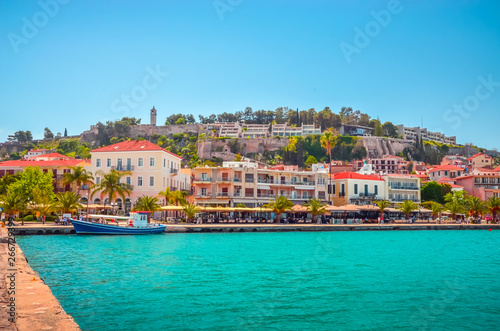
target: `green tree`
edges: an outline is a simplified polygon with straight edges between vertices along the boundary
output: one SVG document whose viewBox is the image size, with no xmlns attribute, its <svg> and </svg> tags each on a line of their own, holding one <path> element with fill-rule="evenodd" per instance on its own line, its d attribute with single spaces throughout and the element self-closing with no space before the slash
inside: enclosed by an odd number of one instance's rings
<svg viewBox="0 0 500 331">
<path fill-rule="evenodd" d="M 17 195 L 13 191 L 9 191 L 8 193 L 0 196 L 0 206 L 3 210 L 6 215 L 6 219 L 8 220 L 9 216 L 15 217 L 15 215 L 24 211 L 27 209 L 27 200 L 22 196 Z"/>
<path fill-rule="evenodd" d="M 409 219 L 411 212 L 419 209 L 418 205 L 414 202 L 409 200 L 405 200 L 399 205 L 398 210 L 402 211 L 405 215 L 406 219 Z"/>
<path fill-rule="evenodd" d="M 496 218 L 497 214 L 500 210 L 500 198 L 496 197 L 490 197 L 486 202 L 486 206 L 489 210 L 491 214 L 493 219 L 493 223 L 496 223 Z"/>
<path fill-rule="evenodd" d="M 421 197 L 423 202 L 428 201 L 434 201 L 444 205 L 445 202 L 445 196 L 451 192 L 451 186 L 447 184 L 441 184 L 434 181 L 431 181 L 421 187 Z"/>
<path fill-rule="evenodd" d="M 443 205 L 437 202 L 433 201 L 432 201 L 430 205 L 430 208 L 432 212 L 432 216 L 434 220 L 435 220 L 444 209 Z"/>
<path fill-rule="evenodd" d="M 73 192 L 67 191 L 69 192 L 60 193 L 56 194 L 56 198 L 55 207 L 56 210 L 62 213 L 73 213 L 77 211 L 84 208 L 83 205 L 80 204 L 81 196 Z"/>
<path fill-rule="evenodd" d="M 276 212 L 276 223 L 280 223 L 281 215 L 283 213 L 290 210 L 293 206 L 293 204 L 291 200 L 284 196 L 276 196 L 274 200 L 270 200 L 270 203 L 264 205 L 263 207 L 272 209 L 275 214 Z"/>
<path fill-rule="evenodd" d="M 161 210 L 161 206 L 160 206 L 158 198 L 144 195 L 140 196 L 135 204 L 134 211 L 148 211 L 152 213 Z"/>
<path fill-rule="evenodd" d="M 469 212 L 472 217 L 476 218 L 480 217 L 489 210 L 488 209 L 488 208 L 484 201 L 476 197 L 472 196 L 470 196 L 467 200 Z"/>
<path fill-rule="evenodd" d="M 44 130 L 44 139 L 53 139 L 54 137 L 54 135 L 48 127 L 47 126 Z"/>
<path fill-rule="evenodd" d="M 70 173 L 64 173 L 61 181 L 65 184 L 70 184 L 75 183 L 77 187 L 77 193 L 79 194 L 83 186 L 87 186 L 86 190 L 89 190 L 91 185 L 93 185 L 94 178 L 91 172 L 86 170 L 83 166 L 74 166 L 70 168 Z"/>
<path fill-rule="evenodd" d="M 380 213 L 380 218 L 383 219 L 384 215 L 384 210 L 389 207 L 390 203 L 389 201 L 385 200 L 378 200 L 373 202 L 379 207 Z"/>
<path fill-rule="evenodd" d="M 55 212 L 56 208 L 55 199 L 51 199 L 49 196 L 45 195 L 43 191 L 42 190 L 38 188 L 34 188 L 33 193 L 34 200 L 34 204 L 33 209 L 38 212 L 42 215 L 49 216 L 54 210 Z"/>
<path fill-rule="evenodd" d="M 186 221 L 188 222 L 193 219 L 196 215 L 196 214 L 200 212 L 200 210 L 198 206 L 194 204 L 188 203 L 183 203 L 182 206 L 182 210 L 185 214 L 187 219 Z"/>
<path fill-rule="evenodd" d="M 313 222 L 316 222 L 317 216 L 318 215 L 323 214 L 327 212 L 326 208 L 326 204 L 321 201 L 321 200 L 316 198 L 312 198 L 307 202 L 302 205 L 308 210 L 308 212 L 312 214 Z"/>
<path fill-rule="evenodd" d="M 107 195 L 108 199 L 110 203 L 119 195 L 125 201 L 125 195 L 130 195 L 132 190 L 131 185 L 126 183 L 122 183 L 121 180 L 124 177 L 133 175 L 130 171 L 119 171 L 112 168 L 109 173 L 106 173 L 101 170 L 96 172 L 96 175 L 102 176 L 101 183 L 94 185 L 94 189 L 91 195 L 92 198 L 99 191 L 101 198 Z"/>
<path fill-rule="evenodd" d="M 53 176 L 51 172 L 42 172 L 39 167 L 28 166 L 30 167 L 25 168 L 22 172 L 18 174 L 19 179 L 13 183 L 9 187 L 9 191 L 11 191 L 17 196 L 22 198 L 27 201 L 34 201 L 34 197 L 33 192 L 35 188 L 39 189 L 46 195 L 51 199 L 54 197 Z"/>
<path fill-rule="evenodd" d="M 453 199 L 455 200 L 451 200 L 444 205 L 444 209 L 450 212 L 453 220 L 454 218 L 457 222 L 457 218 L 458 214 L 463 213 L 464 213 L 465 210 L 463 202 L 462 204 L 459 200 Z"/>
<path fill-rule="evenodd" d="M 2 195 L 6 194 L 10 185 L 16 181 L 17 181 L 19 176 L 17 175 L 6 174 L 6 175 L 0 178 L 0 195 Z"/>
<path fill-rule="evenodd" d="M 305 163 L 307 167 L 311 167 L 314 164 L 318 163 L 317 159 L 314 156 L 310 155 L 309 155 Z"/>
<path fill-rule="evenodd" d="M 67 129 L 68 128 L 65 128 L 64 133 L 64 137 L 67 137 L 68 136 Z"/>
<path fill-rule="evenodd" d="M 379 119 L 375 120 L 374 135 L 375 136 L 381 137 L 384 136 L 384 131 L 381 124 L 379 120 L 377 120 Z"/>
<path fill-rule="evenodd" d="M 337 142 L 337 137 L 331 128 L 323 133 L 323 136 L 320 138 L 321 146 L 325 148 L 328 156 L 329 156 L 329 168 L 327 184 L 328 188 L 328 201 L 329 205 L 331 203 L 330 196 L 330 186 L 331 168 L 332 154 L 332 150 L 335 146 Z"/>
</svg>

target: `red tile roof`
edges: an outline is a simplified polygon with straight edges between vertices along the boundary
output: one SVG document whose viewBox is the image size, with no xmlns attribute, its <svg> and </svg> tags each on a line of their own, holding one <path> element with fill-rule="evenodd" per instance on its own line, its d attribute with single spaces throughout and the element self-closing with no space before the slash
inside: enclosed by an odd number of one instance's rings
<svg viewBox="0 0 500 331">
<path fill-rule="evenodd" d="M 429 170 L 429 172 L 432 172 L 444 170 L 456 170 L 463 171 L 464 169 L 462 168 L 450 165 L 444 165 L 442 166 L 438 166 Z"/>
<path fill-rule="evenodd" d="M 35 160 L 39 158 L 57 158 L 68 159 L 72 159 L 68 157 L 58 153 L 48 153 L 50 154 L 45 154 L 29 157 L 28 160 Z"/>
<path fill-rule="evenodd" d="M 80 165 L 82 163 L 87 161 L 79 159 L 69 159 L 67 160 L 50 160 L 46 161 L 38 160 L 12 160 L 8 161 L 0 162 L 0 167 L 26 167 L 30 166 L 47 167 L 51 167 L 66 166 L 68 167 Z"/>
<path fill-rule="evenodd" d="M 342 172 L 332 175 L 333 179 L 354 179 L 365 180 L 369 180 L 384 181 L 377 175 L 365 175 L 353 172 Z"/>
<path fill-rule="evenodd" d="M 146 140 L 131 140 L 129 141 L 125 141 L 114 144 L 96 149 L 92 150 L 91 153 L 106 152 L 114 152 L 135 151 L 163 151 L 177 158 L 181 159 L 183 158 L 171 152 L 166 150 L 161 147 Z"/>
<path fill-rule="evenodd" d="M 470 161 L 475 158 L 479 156 L 483 155 L 487 158 L 492 158 L 487 155 L 483 153 L 478 153 L 476 154 L 475 154 L 471 157 L 466 160 Z"/>
</svg>

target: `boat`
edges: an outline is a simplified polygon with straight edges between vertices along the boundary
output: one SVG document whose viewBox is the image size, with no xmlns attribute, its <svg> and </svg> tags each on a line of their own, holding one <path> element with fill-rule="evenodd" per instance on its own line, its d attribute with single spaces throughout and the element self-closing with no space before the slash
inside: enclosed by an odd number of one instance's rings
<svg viewBox="0 0 500 331">
<path fill-rule="evenodd" d="M 149 212 L 131 212 L 129 216 L 125 217 L 105 215 L 89 215 L 90 219 L 97 221 L 80 220 L 72 219 L 71 222 L 77 234 L 93 234 L 116 235 L 157 234 L 165 232 L 166 225 L 152 223 L 148 223 L 148 216 Z M 124 220 L 126 222 L 120 222 Z"/>
</svg>

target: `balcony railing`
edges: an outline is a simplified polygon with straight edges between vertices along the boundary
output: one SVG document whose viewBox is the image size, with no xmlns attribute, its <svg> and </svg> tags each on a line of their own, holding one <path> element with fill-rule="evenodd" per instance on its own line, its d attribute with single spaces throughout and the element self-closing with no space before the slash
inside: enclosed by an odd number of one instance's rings
<svg viewBox="0 0 500 331">
<path fill-rule="evenodd" d="M 177 174 L 178 173 L 178 169 L 175 169 L 171 168 L 170 170 L 170 174 Z"/>
<path fill-rule="evenodd" d="M 218 178 L 217 181 L 222 182 L 231 182 L 230 178 L 228 177 L 220 177 L 222 178 Z"/>
<path fill-rule="evenodd" d="M 294 181 L 278 180 L 274 180 L 258 179 L 258 183 L 267 184 L 289 185 L 299 185 L 314 186 L 315 184 L 315 182 L 313 181 L 309 181 L 305 182 L 301 181 Z"/>
<path fill-rule="evenodd" d="M 207 182 L 211 182 L 211 178 L 209 177 L 203 177 L 201 178 L 195 178 L 194 181 Z"/>
<path fill-rule="evenodd" d="M 234 178 L 233 181 L 236 182 L 242 182 L 242 178 Z"/>
<path fill-rule="evenodd" d="M 217 195 L 217 197 L 229 197 L 229 192 L 218 192 Z"/>
<path fill-rule="evenodd" d="M 113 166 L 110 168 L 119 171 L 134 171 L 134 166 L 132 165 L 119 165 L 115 166 Z"/>
<path fill-rule="evenodd" d="M 211 197 L 211 193 L 209 192 L 205 192 L 207 193 L 198 193 L 197 192 L 196 197 L 201 197 L 205 198 L 207 197 Z"/>
<path fill-rule="evenodd" d="M 391 189 L 404 190 L 417 190 L 420 189 L 416 186 L 412 186 L 396 185 L 389 185 L 390 190 Z"/>
</svg>

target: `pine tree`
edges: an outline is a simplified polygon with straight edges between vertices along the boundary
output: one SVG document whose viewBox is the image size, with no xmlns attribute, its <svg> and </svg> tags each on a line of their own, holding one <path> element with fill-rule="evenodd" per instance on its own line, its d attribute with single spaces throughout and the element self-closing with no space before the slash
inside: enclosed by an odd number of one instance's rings
<svg viewBox="0 0 500 331">
<path fill-rule="evenodd" d="M 68 136 L 67 132 L 67 128 L 65 128 L 64 135 L 64 137 L 67 137 Z"/>
</svg>

